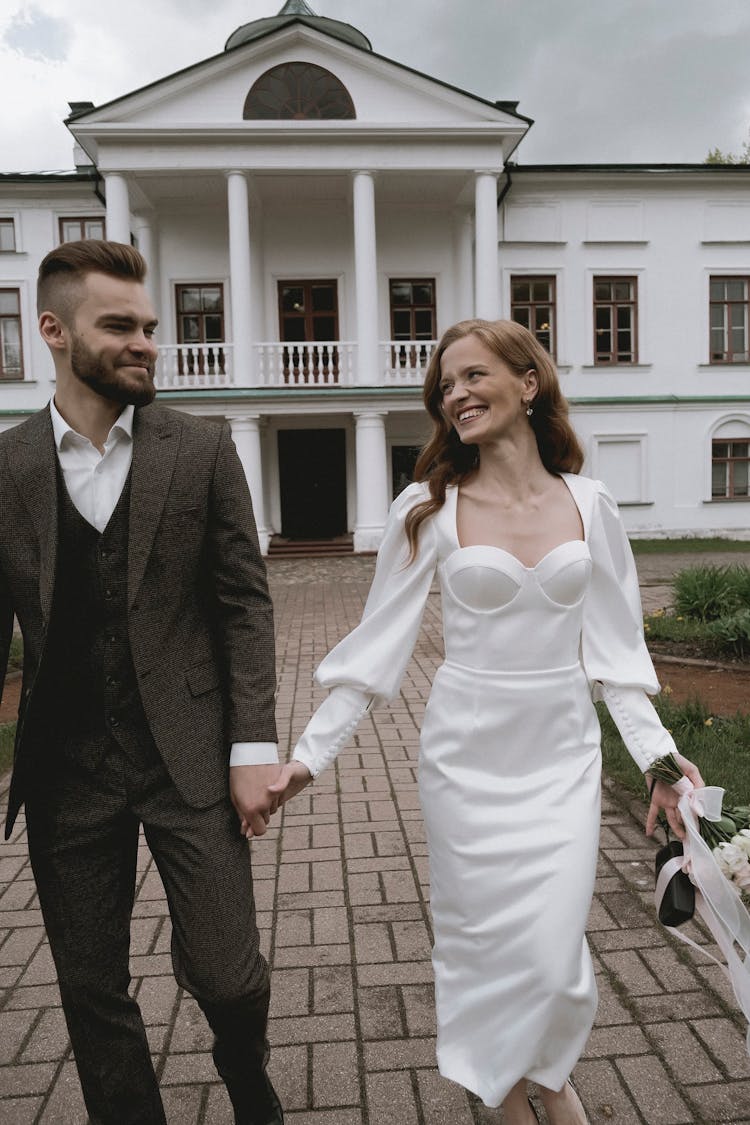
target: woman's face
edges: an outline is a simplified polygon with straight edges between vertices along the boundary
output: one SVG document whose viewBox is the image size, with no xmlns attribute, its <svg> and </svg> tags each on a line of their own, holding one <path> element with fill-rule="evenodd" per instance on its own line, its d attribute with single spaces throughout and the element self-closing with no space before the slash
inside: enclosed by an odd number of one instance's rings
<svg viewBox="0 0 750 1125">
<path fill-rule="evenodd" d="M 476 335 L 470 334 L 449 345 L 441 357 L 440 402 L 446 421 L 453 426 L 462 442 L 480 445 L 497 440 L 529 426 L 526 408 L 537 392 L 537 375 L 531 370 L 520 376 L 490 350 Z"/>
</svg>

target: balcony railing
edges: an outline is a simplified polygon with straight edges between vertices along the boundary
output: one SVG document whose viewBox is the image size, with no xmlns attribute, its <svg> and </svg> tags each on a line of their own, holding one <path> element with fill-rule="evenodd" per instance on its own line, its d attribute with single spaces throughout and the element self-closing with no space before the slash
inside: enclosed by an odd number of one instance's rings
<svg viewBox="0 0 750 1125">
<path fill-rule="evenodd" d="M 174 344 L 160 346 L 156 380 L 158 388 L 173 389 L 251 387 L 330 387 L 355 385 L 357 381 L 356 359 L 357 344 L 347 341 L 294 342 L 260 342 L 252 346 L 251 371 L 235 371 L 233 345 L 226 343 L 200 344 Z M 436 341 L 383 341 L 379 346 L 380 385 L 421 386 Z"/>
</svg>

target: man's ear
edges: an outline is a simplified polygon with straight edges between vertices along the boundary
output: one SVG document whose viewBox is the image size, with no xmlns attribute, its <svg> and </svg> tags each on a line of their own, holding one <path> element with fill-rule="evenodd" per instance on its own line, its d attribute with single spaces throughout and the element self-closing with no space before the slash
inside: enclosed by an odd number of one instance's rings
<svg viewBox="0 0 750 1125">
<path fill-rule="evenodd" d="M 40 314 L 38 325 L 40 334 L 47 345 L 54 351 L 63 350 L 67 345 L 67 330 L 62 320 L 57 315 L 50 311 L 44 311 Z"/>
</svg>

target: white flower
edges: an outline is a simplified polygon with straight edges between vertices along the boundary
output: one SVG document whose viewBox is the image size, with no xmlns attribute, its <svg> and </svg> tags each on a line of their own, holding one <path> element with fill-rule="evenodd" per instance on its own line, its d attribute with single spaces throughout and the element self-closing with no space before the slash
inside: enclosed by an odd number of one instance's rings
<svg viewBox="0 0 750 1125">
<path fill-rule="evenodd" d="M 741 829 L 740 832 L 731 839 L 731 843 L 732 843 L 739 847 L 750 857 L 750 830 L 746 829 Z"/>
<path fill-rule="evenodd" d="M 748 856 L 742 848 L 738 847 L 732 842 L 729 843 L 723 842 L 718 845 L 721 852 L 721 860 L 719 865 L 730 878 L 734 878 L 736 873 L 744 872 L 748 865 Z"/>
</svg>

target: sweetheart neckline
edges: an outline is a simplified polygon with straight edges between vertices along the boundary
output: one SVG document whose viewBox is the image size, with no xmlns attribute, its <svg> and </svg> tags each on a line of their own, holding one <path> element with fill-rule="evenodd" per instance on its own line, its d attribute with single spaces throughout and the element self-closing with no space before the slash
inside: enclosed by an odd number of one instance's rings
<svg viewBox="0 0 750 1125">
<path fill-rule="evenodd" d="M 499 552 L 510 559 L 526 572 L 532 573 L 539 569 L 544 562 L 561 549 L 578 543 L 588 551 L 588 546 L 585 539 L 572 539 L 561 542 L 547 552 L 532 566 L 527 566 L 513 553 L 502 547 L 490 544 L 473 544 L 464 546 L 459 544 L 452 554 L 460 552 L 479 549 Z"/>
</svg>

